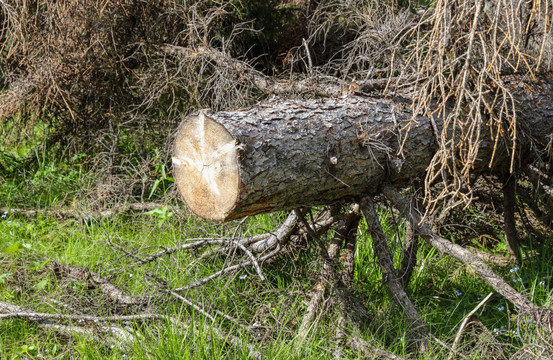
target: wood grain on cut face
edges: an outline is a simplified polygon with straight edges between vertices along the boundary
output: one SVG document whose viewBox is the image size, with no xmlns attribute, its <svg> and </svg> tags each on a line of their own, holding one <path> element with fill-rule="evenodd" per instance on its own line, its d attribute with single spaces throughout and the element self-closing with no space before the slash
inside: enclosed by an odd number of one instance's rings
<svg viewBox="0 0 553 360">
<path fill-rule="evenodd" d="M 190 210 L 200 217 L 215 220 L 223 220 L 226 213 L 232 209 L 237 199 L 239 187 L 239 177 L 237 163 L 237 150 L 236 141 L 223 127 L 201 112 L 196 116 L 190 116 L 181 126 L 176 136 L 173 157 L 173 162 L 176 184 Z"/>
</svg>

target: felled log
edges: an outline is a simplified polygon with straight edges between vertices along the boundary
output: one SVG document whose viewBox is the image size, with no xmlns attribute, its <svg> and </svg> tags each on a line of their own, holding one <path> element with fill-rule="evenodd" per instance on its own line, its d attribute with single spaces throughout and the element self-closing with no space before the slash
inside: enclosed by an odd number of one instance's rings
<svg viewBox="0 0 553 360">
<path fill-rule="evenodd" d="M 177 187 L 189 209 L 202 218 L 225 221 L 255 214 L 325 204 L 376 192 L 382 184 L 408 185 L 424 176 L 437 147 L 436 134 L 429 118 L 420 115 L 413 117 L 409 107 L 410 100 L 349 96 L 349 97 L 308 100 L 275 100 L 230 112 L 215 112 L 203 111 L 189 116 L 182 121 L 175 138 L 173 156 L 174 175 Z M 550 95 L 553 81 L 546 77 L 540 84 L 533 84 L 529 92 L 527 83 L 513 81 L 509 84 L 519 94 L 520 108 L 517 120 L 527 137 L 519 136 L 518 142 L 523 150 L 528 143 L 546 143 L 553 132 L 553 100 Z M 487 170 L 493 150 L 493 141 L 483 132 L 478 161 L 474 165 L 474 171 Z M 496 150 L 494 166 L 501 167 L 509 162 L 509 152 Z M 441 119 L 435 117 L 434 122 L 439 134 L 442 124 Z M 410 129 L 406 142 L 402 137 L 408 124 Z"/>
</svg>

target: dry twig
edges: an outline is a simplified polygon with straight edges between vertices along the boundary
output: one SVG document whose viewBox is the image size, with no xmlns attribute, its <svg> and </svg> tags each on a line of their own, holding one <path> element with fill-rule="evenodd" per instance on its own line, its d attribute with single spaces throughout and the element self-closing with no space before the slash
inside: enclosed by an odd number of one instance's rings
<svg viewBox="0 0 553 360">
<path fill-rule="evenodd" d="M 369 197 L 362 197 L 360 204 L 361 210 L 366 220 L 368 228 L 371 234 L 374 250 L 379 264 L 382 270 L 383 280 L 387 285 L 396 303 L 400 306 L 411 323 L 413 331 L 417 334 L 418 338 L 414 340 L 419 342 L 423 352 L 427 349 L 426 338 L 429 332 L 419 313 L 405 291 L 401 280 L 397 275 L 384 233 L 380 224 L 374 203 Z"/>
<path fill-rule="evenodd" d="M 448 357 L 448 360 L 451 360 L 456 353 L 456 349 L 459 342 L 461 338 L 462 333 L 468 321 L 474 313 L 475 314 L 482 306 L 486 305 L 485 304 L 493 294 L 494 293 L 489 293 L 481 302 L 463 318 L 463 320 L 460 325 L 455 338 L 451 347 L 452 351 Z"/>
<path fill-rule="evenodd" d="M 449 255 L 472 267 L 478 275 L 498 292 L 514 305 L 518 309 L 519 313 L 526 313 L 530 314 L 534 321 L 547 330 L 552 332 L 553 326 L 553 313 L 549 310 L 540 307 L 534 304 L 525 296 L 520 293 L 512 287 L 502 278 L 498 275 L 479 258 L 470 251 L 443 238 L 431 230 L 429 226 L 425 224 L 420 215 L 413 211 L 409 204 L 396 190 L 389 186 L 385 186 L 383 190 L 384 194 L 392 203 L 412 225 L 427 242 L 441 252 Z"/>
</svg>

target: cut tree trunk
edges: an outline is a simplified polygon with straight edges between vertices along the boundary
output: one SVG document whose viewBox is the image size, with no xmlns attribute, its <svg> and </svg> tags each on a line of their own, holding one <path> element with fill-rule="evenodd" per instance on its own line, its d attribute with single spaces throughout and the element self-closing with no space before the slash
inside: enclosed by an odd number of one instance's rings
<svg viewBox="0 0 553 360">
<path fill-rule="evenodd" d="M 332 203 L 365 194 L 375 194 L 383 184 L 410 185 L 424 178 L 428 166 L 437 148 L 433 127 L 429 118 L 410 113 L 410 99 L 400 98 L 391 99 L 351 96 L 311 100 L 274 100 L 236 111 L 211 113 L 207 111 L 201 111 L 184 119 L 179 128 L 174 142 L 173 163 L 176 184 L 189 209 L 197 215 L 206 219 L 225 221 L 256 214 Z M 538 84 L 529 85 L 512 76 L 508 84 L 515 92 L 520 105 L 517 120 L 520 128 L 517 141 L 521 150 L 530 149 L 529 144 L 545 147 L 553 132 L 553 99 L 551 95 L 553 80 L 547 76 Z M 482 131 L 478 160 L 474 164 L 474 172 L 488 171 L 494 146 L 488 131 Z M 503 172 L 510 167 L 509 151 L 501 147 L 495 152 L 493 168 Z M 442 119 L 434 118 L 438 133 L 441 131 Z M 407 139 L 403 138 L 407 124 L 410 129 Z M 519 157 L 527 162 L 531 157 Z"/>
</svg>

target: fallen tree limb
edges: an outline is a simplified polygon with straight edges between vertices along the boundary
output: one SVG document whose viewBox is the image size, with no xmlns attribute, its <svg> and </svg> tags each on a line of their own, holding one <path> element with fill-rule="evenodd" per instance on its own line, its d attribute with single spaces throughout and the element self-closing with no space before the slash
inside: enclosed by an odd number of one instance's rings
<svg viewBox="0 0 553 360">
<path fill-rule="evenodd" d="M 133 307 L 145 305 L 149 299 L 132 296 L 125 293 L 102 276 L 87 269 L 85 269 L 68 264 L 64 264 L 56 262 L 50 261 L 48 265 L 51 270 L 58 276 L 63 277 L 68 277 L 81 282 L 86 282 L 91 280 L 96 287 L 107 297 L 116 303 L 122 306 L 133 306 Z"/>
<path fill-rule="evenodd" d="M 341 225 L 336 231 L 334 237 L 326 249 L 319 249 L 322 254 L 321 258 L 323 263 L 320 279 L 315 285 L 311 292 L 311 297 L 298 331 L 298 338 L 303 341 L 306 337 L 308 333 L 314 326 L 314 320 L 322 307 L 323 296 L 326 289 L 336 286 L 341 280 L 341 276 L 338 276 L 335 266 L 338 255 L 344 244 L 344 240 L 353 228 L 357 229 L 359 219 L 359 215 L 358 211 L 352 211 Z M 316 230 L 313 230 L 314 235 L 317 237 Z M 325 245 L 318 242 L 319 247 Z"/>
<path fill-rule="evenodd" d="M 240 269 L 255 265 L 250 259 L 250 261 L 246 261 L 233 265 L 224 268 L 210 275 L 195 281 L 185 286 L 174 289 L 174 291 L 186 291 L 191 289 L 197 287 L 201 286 L 206 283 L 221 276 L 234 272 Z M 256 262 L 262 263 L 267 260 L 275 256 L 280 252 L 281 246 L 277 242 L 275 249 L 258 258 Z"/>
<path fill-rule="evenodd" d="M 396 269 L 394 268 L 392 256 L 387 244 L 386 238 L 381 226 L 375 206 L 372 200 L 368 196 L 361 198 L 360 207 L 367 223 L 367 228 L 371 235 L 374 251 L 376 255 L 378 263 L 382 271 L 383 280 L 386 284 L 394 300 L 404 312 L 408 320 L 411 322 L 412 328 L 417 337 L 415 340 L 420 344 L 423 353 L 428 345 L 426 341 L 429 331 L 422 319 L 419 313 L 405 291 L 402 280 L 398 277 Z"/>
<path fill-rule="evenodd" d="M 494 293 L 489 293 L 485 298 L 480 301 L 478 305 L 465 316 L 462 321 L 456 334 L 455 338 L 451 347 L 452 350 L 447 360 L 453 359 L 453 356 L 458 354 L 456 350 L 462 335 L 464 329 L 468 321 L 471 317 L 474 314 L 486 303 L 493 294 Z"/>
<path fill-rule="evenodd" d="M 105 323 L 127 321 L 138 321 L 161 320 L 168 321 L 181 328 L 188 329 L 189 326 L 174 318 L 165 315 L 152 313 L 147 313 L 131 315 L 105 316 L 61 314 L 56 314 L 36 312 L 16 305 L 0 301 L 0 320 L 13 319 L 23 319 L 41 322 L 47 320 L 80 321 L 89 321 L 93 323 Z M 245 345 L 248 350 L 249 356 L 254 359 L 263 359 L 262 355 L 252 344 L 245 344 L 242 340 L 235 336 L 225 333 L 221 330 L 215 327 L 209 327 L 204 323 L 205 328 L 212 329 L 219 338 L 241 348 Z M 90 329 L 83 326 L 76 326 L 46 323 L 41 326 L 46 328 L 67 333 L 73 333 L 99 340 L 99 336 Z M 104 333 L 120 341 L 124 341 L 125 346 L 130 344 L 137 337 L 128 331 L 116 326 L 110 325 L 103 328 Z M 110 343 L 115 342 L 111 339 Z"/>
<path fill-rule="evenodd" d="M 496 291 L 508 300 L 517 308 L 518 312 L 528 314 L 539 324 L 549 331 L 553 331 L 553 313 L 549 310 L 540 307 L 534 304 L 525 296 L 512 287 L 502 278 L 498 275 L 475 254 L 459 245 L 443 238 L 431 230 L 429 226 L 422 221 L 421 216 L 412 209 L 409 204 L 395 189 L 390 186 L 383 187 L 383 193 L 411 224 L 428 243 L 442 253 L 447 254 L 451 256 L 473 268 L 478 275 Z"/>
<path fill-rule="evenodd" d="M 395 355 L 371 344 L 366 341 L 359 336 L 352 336 L 349 341 L 348 344 L 351 349 L 363 355 L 365 358 L 370 359 L 395 360 L 403 360 L 403 358 Z"/>
<path fill-rule="evenodd" d="M 520 263 L 522 259 L 520 248 L 520 242 L 516 228 L 515 214 L 516 192 L 516 182 L 515 173 L 505 179 L 503 185 L 503 209 L 504 229 L 508 250 L 511 256 L 515 258 L 518 263 Z"/>
<path fill-rule="evenodd" d="M 58 314 L 36 312 L 26 309 L 21 308 L 15 305 L 0 301 L 0 320 L 9 319 L 26 319 L 34 321 L 49 320 L 71 320 L 75 321 L 79 320 L 97 322 L 131 321 L 146 320 L 158 320 L 167 318 L 164 315 L 148 313 L 132 315 L 97 316 L 91 315 Z"/>
<path fill-rule="evenodd" d="M 177 46 L 169 44 L 164 44 L 162 49 L 165 53 L 170 54 L 186 61 L 187 59 L 202 56 L 216 63 L 222 68 L 230 68 L 233 73 L 240 73 L 240 81 L 251 85 L 268 94 L 285 95 L 302 93 L 306 93 L 317 96 L 332 97 L 336 97 L 346 93 L 353 93 L 357 94 L 377 91 L 385 88 L 394 81 L 387 78 L 366 80 L 353 83 L 348 83 L 336 78 L 327 76 L 323 77 L 319 77 L 315 75 L 299 80 L 276 80 L 261 73 L 245 62 L 232 57 L 219 50 L 204 46 L 200 46 L 194 49 Z M 403 79 L 405 83 L 413 79 Z"/>
<path fill-rule="evenodd" d="M 47 216 L 64 219 L 70 218 L 83 220 L 108 218 L 120 214 L 133 211 L 138 212 L 144 212 L 167 206 L 167 204 L 150 202 L 146 203 L 129 203 L 109 209 L 96 211 L 92 211 L 73 209 L 28 209 L 8 207 L 0 207 L 0 213 L 4 215 L 12 215 L 28 217 Z"/>
<path fill-rule="evenodd" d="M 404 289 L 408 286 L 413 272 L 415 268 L 417 260 L 418 242 L 418 234 L 415 233 L 412 227 L 409 222 L 406 222 L 405 227 L 405 235 L 404 246 L 402 251 L 401 266 L 399 273 Z"/>
</svg>

